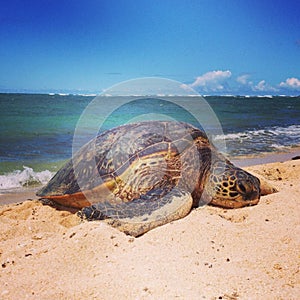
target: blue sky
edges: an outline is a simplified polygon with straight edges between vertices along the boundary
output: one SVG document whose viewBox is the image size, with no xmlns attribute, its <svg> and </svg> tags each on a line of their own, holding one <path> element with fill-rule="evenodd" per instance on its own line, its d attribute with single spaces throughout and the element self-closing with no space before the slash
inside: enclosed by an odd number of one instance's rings
<svg viewBox="0 0 300 300">
<path fill-rule="evenodd" d="M 172 79 L 185 83 L 203 94 L 300 94 L 300 0 L 294 0 L 126 0 L 87 0 L 83 1 L 69 0 L 6 0 L 2 5 L 0 12 L 0 91 L 22 91 L 99 92 L 119 82 L 139 77 L 158 76 Z"/>
</svg>

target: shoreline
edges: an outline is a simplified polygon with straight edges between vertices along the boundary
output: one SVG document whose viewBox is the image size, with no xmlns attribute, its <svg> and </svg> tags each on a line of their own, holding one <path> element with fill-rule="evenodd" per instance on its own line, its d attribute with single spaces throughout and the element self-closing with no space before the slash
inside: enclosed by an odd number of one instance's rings
<svg viewBox="0 0 300 300">
<path fill-rule="evenodd" d="M 28 200 L 34 200 L 39 198 L 35 195 L 38 190 L 41 187 L 36 187 L 38 188 L 28 188 L 13 190 L 5 192 L 0 192 L 0 207 L 4 205 L 11 204 L 21 203 Z"/>
<path fill-rule="evenodd" d="M 288 161 L 293 159 L 300 155 L 300 145 L 299 147 L 295 147 L 284 152 L 265 152 L 260 155 L 249 155 L 241 156 L 229 157 L 229 160 L 237 166 L 242 168 L 256 165 L 269 164 L 269 163 L 282 162 Z"/>
<path fill-rule="evenodd" d="M 233 157 L 229 157 L 229 160 L 237 166 L 241 168 L 245 168 L 273 163 L 280 163 L 285 162 L 291 160 L 296 157 L 300 156 L 300 147 L 296 147 L 287 152 L 263 153 L 259 156 L 255 155 L 237 156 Z M 0 191 L 0 207 L 7 204 L 18 203 L 28 200 L 33 200 L 39 198 L 34 194 L 43 186 L 41 185 L 34 187 L 27 187 Z"/>
</svg>

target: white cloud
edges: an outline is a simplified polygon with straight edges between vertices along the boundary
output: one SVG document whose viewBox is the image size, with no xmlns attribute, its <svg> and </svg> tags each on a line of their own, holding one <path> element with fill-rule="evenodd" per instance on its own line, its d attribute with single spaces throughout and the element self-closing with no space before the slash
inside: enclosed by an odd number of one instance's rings
<svg viewBox="0 0 300 300">
<path fill-rule="evenodd" d="M 257 85 L 253 87 L 254 90 L 259 91 L 266 91 L 267 89 L 266 81 L 265 80 L 261 80 Z"/>
<path fill-rule="evenodd" d="M 273 92 L 278 91 L 277 89 L 268 84 L 267 84 L 265 80 L 261 80 L 258 84 L 252 87 L 253 91 L 266 92 Z"/>
<path fill-rule="evenodd" d="M 243 74 L 245 75 L 238 76 L 236 80 L 237 82 L 243 85 L 252 84 L 252 82 L 249 82 L 250 75 L 248 74 Z"/>
<path fill-rule="evenodd" d="M 279 85 L 280 87 L 285 88 L 297 90 L 300 90 L 300 80 L 298 78 L 292 77 L 294 78 L 287 78 L 285 82 L 281 82 Z"/>
<path fill-rule="evenodd" d="M 208 72 L 196 78 L 196 79 L 192 84 L 188 85 L 193 88 L 198 87 L 202 88 L 205 91 L 220 91 L 224 89 L 224 84 L 226 80 L 230 78 L 232 74 L 229 70 L 225 71 L 223 71 L 217 70 L 219 71 L 214 71 Z"/>
</svg>

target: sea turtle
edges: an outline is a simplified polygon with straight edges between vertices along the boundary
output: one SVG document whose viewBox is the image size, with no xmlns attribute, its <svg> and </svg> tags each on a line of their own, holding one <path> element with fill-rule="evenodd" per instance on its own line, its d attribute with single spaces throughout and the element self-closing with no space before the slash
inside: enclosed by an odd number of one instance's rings
<svg viewBox="0 0 300 300">
<path fill-rule="evenodd" d="M 44 188 L 37 193 L 40 198 L 51 200 L 55 203 L 68 207 L 82 209 L 77 213 L 83 218 L 89 220 L 105 220 L 110 224 L 122 231 L 133 236 L 138 236 L 158 226 L 186 216 L 192 208 L 208 203 L 227 208 L 237 208 L 257 204 L 260 197 L 260 183 L 258 178 L 235 166 L 216 150 L 203 131 L 187 123 L 171 121 L 148 121 L 124 125 L 111 129 L 100 134 L 85 145 L 60 169 Z"/>
</svg>

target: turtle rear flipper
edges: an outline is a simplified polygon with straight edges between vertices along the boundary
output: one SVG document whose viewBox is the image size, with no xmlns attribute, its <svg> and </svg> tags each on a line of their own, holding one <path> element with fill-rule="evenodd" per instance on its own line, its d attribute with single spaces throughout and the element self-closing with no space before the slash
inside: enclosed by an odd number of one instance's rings
<svg viewBox="0 0 300 300">
<path fill-rule="evenodd" d="M 113 204 L 107 202 L 101 203 L 97 203 L 89 207 L 84 208 L 78 213 L 81 218 L 89 220 L 104 220 L 109 224 L 125 233 L 136 237 L 156 227 L 184 217 L 189 213 L 192 207 L 193 201 L 191 194 L 176 187 L 162 197 L 161 190 L 152 190 L 138 199 L 128 202 Z"/>
</svg>

